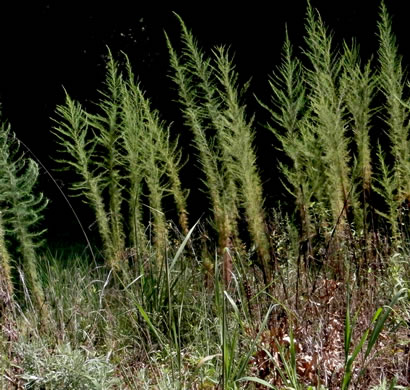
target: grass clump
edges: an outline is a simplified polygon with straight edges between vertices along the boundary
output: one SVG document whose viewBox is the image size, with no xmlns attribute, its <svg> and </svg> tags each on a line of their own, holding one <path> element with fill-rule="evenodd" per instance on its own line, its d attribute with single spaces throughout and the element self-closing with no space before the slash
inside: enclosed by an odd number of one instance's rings
<svg viewBox="0 0 410 390">
<path fill-rule="evenodd" d="M 19 343 L 17 349 L 16 353 L 20 355 L 22 359 L 22 374 L 20 378 L 24 383 L 24 388 L 31 389 L 55 389 L 104 390 L 115 389 L 118 381 L 114 376 L 114 369 L 112 365 L 106 361 L 106 357 L 94 356 L 89 352 L 82 350 L 74 350 L 69 344 L 59 346 L 55 351 L 51 352 L 43 345 L 36 346 L 31 343 Z"/>
</svg>

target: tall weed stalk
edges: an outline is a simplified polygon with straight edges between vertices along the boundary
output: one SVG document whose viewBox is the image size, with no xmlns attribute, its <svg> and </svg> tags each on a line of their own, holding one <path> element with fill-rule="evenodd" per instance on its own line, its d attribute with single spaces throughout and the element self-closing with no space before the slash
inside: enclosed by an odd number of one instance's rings
<svg viewBox="0 0 410 390">
<path fill-rule="evenodd" d="M 12 264 L 11 255 L 5 241 L 6 236 L 16 242 L 16 251 L 12 254 L 22 260 L 13 263 L 22 268 L 31 299 L 45 321 L 47 317 L 47 305 L 44 298 L 44 293 L 37 266 L 38 259 L 36 249 L 41 244 L 40 237 L 43 231 L 39 231 L 34 228 L 42 218 L 42 212 L 48 203 L 42 193 L 36 194 L 34 189 L 39 175 L 39 169 L 37 164 L 20 152 L 18 139 L 11 131 L 10 126 L 3 123 L 0 128 L 0 211 L 1 215 L 0 238 L 0 251 L 2 270 L 2 274 L 8 295 L 13 293 L 13 284 L 11 270 Z"/>
<path fill-rule="evenodd" d="M 329 250 L 339 248 L 338 244 L 353 238 L 351 227 L 367 242 L 373 199 L 371 195 L 373 171 L 370 133 L 375 110 L 372 106 L 379 78 L 372 71 L 370 62 L 361 66 L 358 46 L 354 43 L 350 45 L 344 43 L 341 53 L 336 50 L 332 37 L 318 13 L 308 4 L 305 39 L 306 47 L 301 50 L 306 58 L 295 57 L 287 32 L 283 49 L 282 63 L 270 79 L 272 93 L 271 106 L 261 103 L 271 114 L 273 124 L 268 126 L 277 138 L 284 157 L 279 166 L 284 178 L 284 186 L 294 198 L 300 226 L 301 252 L 313 256 L 312 239 L 319 234 L 326 233 L 327 258 L 330 254 Z"/>
<path fill-rule="evenodd" d="M 319 148 L 314 132 L 314 128 L 309 123 L 309 110 L 306 97 L 306 83 L 304 79 L 304 71 L 301 61 L 294 56 L 292 47 L 287 32 L 282 54 L 282 63 L 269 81 L 272 92 L 271 103 L 273 107 L 262 104 L 271 114 L 274 124 L 268 126 L 280 143 L 279 150 L 286 155 L 288 162 L 280 162 L 279 166 L 284 178 L 284 186 L 295 199 L 295 204 L 299 217 L 301 228 L 301 239 L 307 246 L 307 251 L 311 254 L 311 239 L 314 232 L 312 209 L 312 204 L 317 198 L 317 194 L 322 183 L 322 178 L 318 164 L 320 158 L 316 153 Z"/>
<path fill-rule="evenodd" d="M 385 100 L 383 107 L 383 118 L 387 127 L 387 132 L 390 142 L 390 152 L 393 162 L 391 166 L 385 161 L 383 153 L 378 153 L 381 170 L 378 192 L 385 200 L 388 208 L 388 215 L 387 220 L 390 224 L 393 240 L 399 239 L 399 225 L 402 212 L 406 212 L 403 206 L 410 200 L 410 145 L 409 134 L 410 128 L 409 119 L 410 113 L 406 95 L 407 91 L 406 85 L 407 79 L 398 50 L 395 37 L 392 31 L 392 23 L 383 1 L 380 10 L 380 20 L 378 24 L 379 33 L 379 50 L 378 55 L 380 88 Z"/>
<path fill-rule="evenodd" d="M 265 215 L 263 207 L 263 191 L 256 163 L 256 155 L 254 149 L 254 132 L 251 121 L 246 118 L 245 107 L 241 102 L 241 94 L 233 64 L 231 58 L 223 47 L 215 48 L 213 57 L 206 56 L 199 47 L 192 34 L 179 17 L 182 31 L 182 53 L 178 54 L 167 37 L 172 67 L 174 72 L 173 79 L 178 86 L 179 100 L 186 123 L 192 132 L 195 146 L 198 151 L 201 166 L 205 177 L 204 181 L 211 203 L 214 219 L 214 224 L 219 237 L 220 254 L 223 255 L 226 281 L 230 281 L 232 269 L 231 260 L 225 248 L 230 249 L 234 245 L 239 246 L 238 220 L 242 210 L 246 217 L 252 241 L 256 246 L 266 281 L 271 278 L 269 245 L 265 229 Z"/>
<path fill-rule="evenodd" d="M 309 102 L 312 112 L 311 120 L 316 128 L 315 133 L 322 151 L 323 164 L 325 180 L 324 185 L 326 189 L 322 194 L 327 197 L 320 200 L 330 207 L 332 218 L 331 222 L 333 226 L 337 226 L 340 231 L 344 231 L 347 220 L 347 212 L 351 202 L 348 198 L 351 186 L 350 177 L 350 154 L 348 148 L 348 141 L 344 117 L 344 109 L 342 97 L 339 91 L 339 79 L 342 69 L 342 62 L 340 56 L 333 50 L 332 38 L 319 15 L 308 5 L 306 25 L 307 31 L 305 39 L 307 47 L 305 54 L 310 62 L 306 77 L 309 88 Z"/>
<path fill-rule="evenodd" d="M 103 255 L 108 265 L 112 268 L 118 270 L 124 266 L 125 248 L 128 243 L 139 255 L 145 252 L 150 238 L 146 233 L 143 205 L 147 199 L 151 217 L 147 221 L 152 224 L 154 234 L 153 241 L 157 251 L 158 264 L 161 265 L 168 239 L 168 226 L 163 208 L 163 200 L 170 193 L 174 198 L 183 232 L 188 231 L 188 223 L 186 205 L 187 194 L 182 188 L 179 178 L 180 156 L 177 145 L 171 138 L 170 129 L 160 120 L 158 112 L 151 109 L 150 103 L 135 79 L 128 59 L 125 55 L 126 69 L 124 74 L 120 71 L 120 67 L 109 51 L 107 63 L 106 89 L 101 92 L 102 98 L 97 104 L 97 113 L 89 113 L 67 95 L 65 105 L 56 107 L 58 116 L 55 133 L 67 157 L 58 161 L 74 169 L 79 178 L 73 186 L 78 195 L 82 195 L 94 210 L 103 247 Z M 123 213 L 128 208 L 129 217 L 124 220 Z M 149 193 L 142 193 L 145 185 Z"/>
</svg>

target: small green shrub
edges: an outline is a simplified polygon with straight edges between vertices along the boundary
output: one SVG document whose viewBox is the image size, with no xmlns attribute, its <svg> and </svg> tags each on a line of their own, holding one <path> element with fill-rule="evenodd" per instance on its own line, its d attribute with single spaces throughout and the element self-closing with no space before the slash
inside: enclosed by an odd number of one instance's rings
<svg viewBox="0 0 410 390">
<path fill-rule="evenodd" d="M 32 343 L 18 343 L 16 347 L 16 352 L 21 358 L 21 367 L 22 373 L 20 377 L 23 381 L 25 389 L 52 390 L 56 389 L 67 390 L 105 390 L 114 389 L 118 383 L 114 376 L 114 370 L 112 365 L 108 362 L 107 357 L 99 356 L 88 351 L 77 349 L 72 349 L 70 344 L 60 345 L 53 351 L 49 351 L 47 347 L 41 344 L 37 345 Z"/>
</svg>

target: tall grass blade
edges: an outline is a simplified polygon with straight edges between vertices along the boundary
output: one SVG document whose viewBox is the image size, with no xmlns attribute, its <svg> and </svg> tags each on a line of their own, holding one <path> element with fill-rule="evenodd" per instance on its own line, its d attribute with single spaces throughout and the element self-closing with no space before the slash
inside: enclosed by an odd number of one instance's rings
<svg viewBox="0 0 410 390">
<path fill-rule="evenodd" d="M 277 387 L 272 386 L 270 383 L 262 379 L 256 377 L 252 377 L 246 376 L 238 380 L 238 382 L 251 382 L 259 384 L 266 387 L 270 389 L 277 389 Z"/>
<path fill-rule="evenodd" d="M 200 218 L 192 227 L 189 231 L 185 237 L 183 241 L 178 248 L 178 249 L 174 257 L 171 262 L 170 266 L 169 267 L 171 272 L 179 258 L 182 254 L 194 231 L 197 225 L 199 224 L 200 220 Z"/>
<path fill-rule="evenodd" d="M 385 323 L 392 310 L 393 306 L 395 306 L 399 299 L 408 292 L 408 288 L 403 288 L 394 296 L 388 306 L 383 309 L 383 313 L 379 316 L 381 308 L 377 313 L 378 313 L 375 317 L 372 322 L 374 322 L 377 318 L 377 321 L 373 329 L 369 339 L 367 348 L 365 354 L 365 358 L 368 357 L 378 338 L 380 334 L 383 329 Z"/>
</svg>

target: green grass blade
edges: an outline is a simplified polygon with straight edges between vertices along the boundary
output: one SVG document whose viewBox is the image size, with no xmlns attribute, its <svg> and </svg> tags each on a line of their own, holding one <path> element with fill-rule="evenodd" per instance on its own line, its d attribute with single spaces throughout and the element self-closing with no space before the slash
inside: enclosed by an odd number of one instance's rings
<svg viewBox="0 0 410 390">
<path fill-rule="evenodd" d="M 344 348 L 345 354 L 345 362 L 347 362 L 350 348 L 352 332 L 352 326 L 350 316 L 350 311 L 349 304 L 346 311 L 345 328 Z"/>
<path fill-rule="evenodd" d="M 397 302 L 408 290 L 405 288 L 403 288 L 395 295 L 388 306 L 384 310 L 383 314 L 380 317 L 380 312 L 374 320 L 376 323 L 372 332 L 370 336 L 366 352 L 365 353 L 365 357 L 366 359 L 369 355 L 379 336 L 389 315 L 392 310 L 392 308 Z M 381 311 L 379 308 L 378 312 Z"/>
<path fill-rule="evenodd" d="M 241 364 L 239 365 L 239 369 L 237 370 L 236 377 L 240 377 L 245 372 L 246 366 L 257 342 L 259 339 L 270 317 L 270 315 L 275 306 L 277 306 L 276 303 L 275 305 L 271 305 L 268 310 L 260 327 L 259 331 L 257 335 L 251 344 L 247 353 L 242 360 Z M 237 380 L 241 382 L 242 378 Z"/>
<path fill-rule="evenodd" d="M 169 268 L 171 272 L 177 261 L 181 255 L 193 232 L 198 224 L 200 220 L 200 218 L 192 227 L 189 231 L 188 233 L 179 247 L 171 263 Z"/>
<path fill-rule="evenodd" d="M 369 330 L 366 330 L 361 339 L 359 343 L 355 348 L 352 354 L 347 360 L 345 368 L 345 372 L 342 385 L 342 390 L 347 390 L 349 386 L 352 376 L 352 370 L 353 364 L 358 354 L 362 348 L 368 336 Z"/>
<path fill-rule="evenodd" d="M 224 294 L 233 308 L 238 321 L 240 321 L 240 315 L 238 307 L 232 298 L 227 291 L 224 291 Z"/>
<path fill-rule="evenodd" d="M 247 376 L 237 380 L 240 381 L 247 381 L 257 383 L 267 387 L 267 388 L 271 389 L 275 389 L 277 388 L 271 385 L 271 384 L 264 380 L 256 377 L 251 377 Z"/>
<path fill-rule="evenodd" d="M 163 344 L 162 339 L 158 331 L 152 323 L 148 315 L 141 305 L 137 303 L 135 303 L 138 310 L 141 315 L 158 340 L 158 341 L 161 345 Z"/>
</svg>

